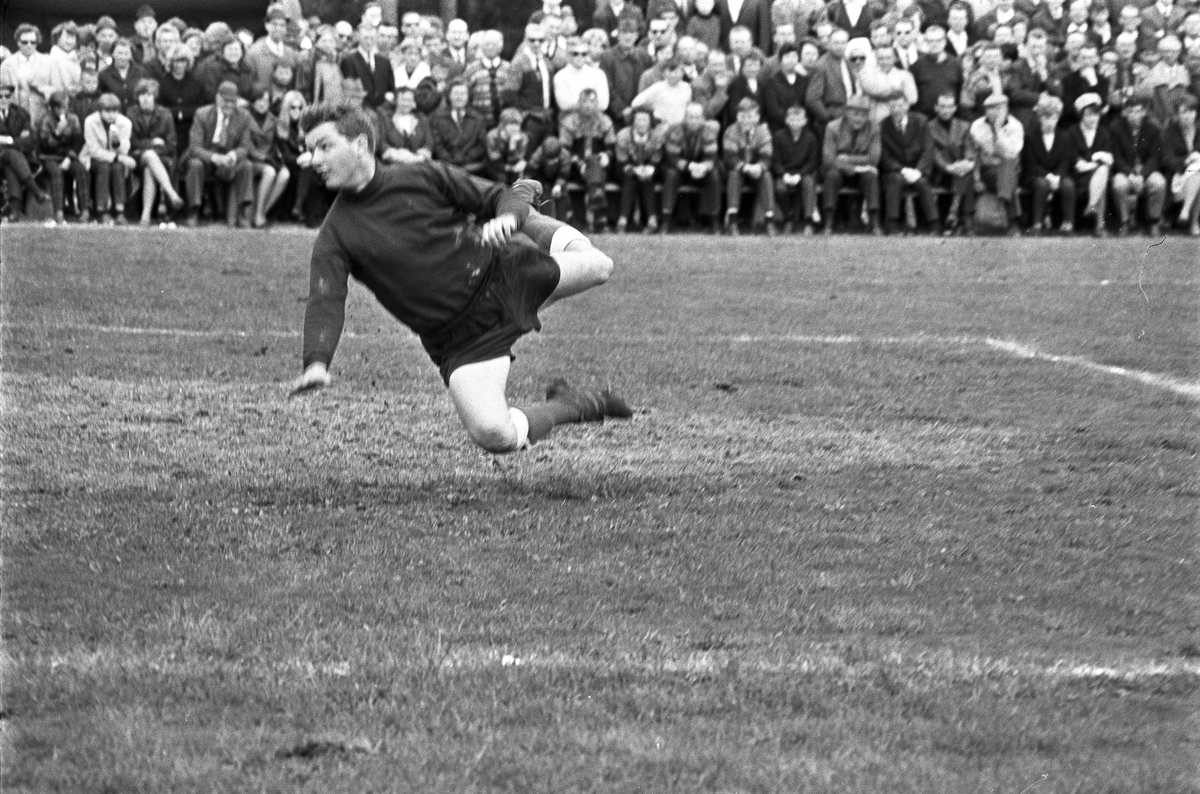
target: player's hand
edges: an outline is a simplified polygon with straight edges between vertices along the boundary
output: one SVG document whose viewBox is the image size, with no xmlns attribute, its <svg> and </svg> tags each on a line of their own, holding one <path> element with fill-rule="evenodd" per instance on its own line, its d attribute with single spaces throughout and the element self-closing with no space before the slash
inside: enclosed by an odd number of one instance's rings
<svg viewBox="0 0 1200 794">
<path fill-rule="evenodd" d="M 518 230 L 518 222 L 514 215 L 507 213 L 491 220 L 483 225 L 481 234 L 482 240 L 485 244 L 500 247 L 506 246 L 511 238 Z"/>
<path fill-rule="evenodd" d="M 330 384 L 331 378 L 324 364 L 318 362 L 310 365 L 299 378 L 295 381 L 289 394 L 290 398 L 307 394 L 322 389 Z"/>
</svg>

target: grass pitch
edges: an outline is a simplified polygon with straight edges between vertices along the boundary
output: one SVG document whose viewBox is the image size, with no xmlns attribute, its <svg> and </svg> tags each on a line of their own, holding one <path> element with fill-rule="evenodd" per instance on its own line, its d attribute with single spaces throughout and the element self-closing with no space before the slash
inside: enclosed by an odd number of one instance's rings
<svg viewBox="0 0 1200 794">
<path fill-rule="evenodd" d="M 461 433 L 437 375 L 414 339 L 355 288 L 329 391 L 288 402 L 285 386 L 296 375 L 311 234 L 7 228 L 3 234 L 4 788 L 15 791 L 610 792 L 1195 792 L 1200 642 L 1196 573 L 1200 248 L 1188 241 L 804 239 L 601 238 L 619 266 L 611 284 L 548 310 L 543 334 L 521 342 L 510 391 L 517 402 L 536 398 L 552 375 L 619 390 L 639 411 L 631 422 L 561 429 L 528 453 L 498 459 L 476 452 Z"/>
</svg>

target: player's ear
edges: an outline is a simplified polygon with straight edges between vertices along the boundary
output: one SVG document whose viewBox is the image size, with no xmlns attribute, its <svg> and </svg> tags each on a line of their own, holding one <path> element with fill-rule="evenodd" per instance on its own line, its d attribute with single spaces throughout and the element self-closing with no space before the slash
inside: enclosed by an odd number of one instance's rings
<svg viewBox="0 0 1200 794">
<path fill-rule="evenodd" d="M 363 153 L 366 154 L 373 154 L 373 149 L 371 145 L 369 137 L 366 133 L 362 133 L 353 139 L 353 145 Z"/>
</svg>

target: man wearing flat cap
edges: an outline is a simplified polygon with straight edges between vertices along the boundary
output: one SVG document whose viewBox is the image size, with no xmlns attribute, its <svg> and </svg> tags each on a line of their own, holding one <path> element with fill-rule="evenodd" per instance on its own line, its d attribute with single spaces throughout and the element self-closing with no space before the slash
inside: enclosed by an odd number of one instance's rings
<svg viewBox="0 0 1200 794">
<path fill-rule="evenodd" d="M 129 38 L 133 53 L 134 62 L 140 64 L 148 63 L 156 60 L 157 55 L 154 43 L 154 36 L 158 26 L 155 10 L 149 5 L 140 5 L 135 14 L 135 34 Z"/>
<path fill-rule="evenodd" d="M 203 199 L 203 188 L 210 179 L 227 186 L 226 217 L 228 225 L 235 226 L 244 221 L 242 210 L 251 202 L 252 170 L 247 154 L 250 144 L 250 131 L 252 119 L 248 112 L 238 106 L 238 89 L 234 83 L 227 81 L 219 84 L 214 104 L 202 107 L 196 111 L 190 134 L 190 144 L 187 154 L 186 183 L 188 207 L 187 226 L 196 227 Z"/>
<path fill-rule="evenodd" d="M 1009 114 L 1008 100 L 1005 95 L 997 93 L 989 96 L 983 103 L 984 115 L 973 122 L 970 128 L 969 144 L 976 163 L 975 176 L 976 194 L 992 191 L 1003 205 L 1010 224 L 1015 220 L 1019 213 L 1016 197 L 1020 167 L 1020 159 L 1024 144 L 1025 128 L 1016 118 Z M 1010 226 L 1010 232 L 1016 233 L 1015 226 Z"/>
<path fill-rule="evenodd" d="M 653 65 L 653 59 L 645 49 L 637 45 L 643 26 L 633 19 L 622 19 L 618 24 L 615 31 L 616 44 L 601 55 L 597 64 L 606 76 L 610 90 L 609 115 L 618 123 L 622 122 L 625 111 L 631 107 L 633 99 L 638 93 L 639 82 L 643 73 Z M 627 2 L 626 7 L 632 7 L 632 3 Z"/>
<path fill-rule="evenodd" d="M 881 156 L 881 137 L 879 127 L 870 120 L 871 102 L 865 95 L 859 94 L 850 97 L 845 103 L 842 116 L 829 122 L 824 131 L 822 200 L 825 224 L 824 233 L 829 236 L 833 231 L 839 191 L 845 186 L 856 187 L 862 192 L 868 213 L 871 231 L 876 235 L 883 234 L 879 223 L 880 193 L 879 167 Z"/>
</svg>

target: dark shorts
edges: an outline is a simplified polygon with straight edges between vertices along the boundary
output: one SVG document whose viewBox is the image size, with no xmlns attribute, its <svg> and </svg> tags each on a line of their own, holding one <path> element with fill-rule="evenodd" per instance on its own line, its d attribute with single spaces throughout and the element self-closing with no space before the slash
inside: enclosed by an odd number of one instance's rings
<svg viewBox="0 0 1200 794">
<path fill-rule="evenodd" d="M 550 255 L 518 238 L 498 255 L 474 300 L 463 315 L 439 332 L 421 336 L 422 343 L 447 384 L 453 371 L 463 365 L 482 362 L 505 356 L 513 357 L 512 346 L 521 336 L 542 328 L 536 312 L 557 288 L 560 276 L 559 266 Z"/>
</svg>

